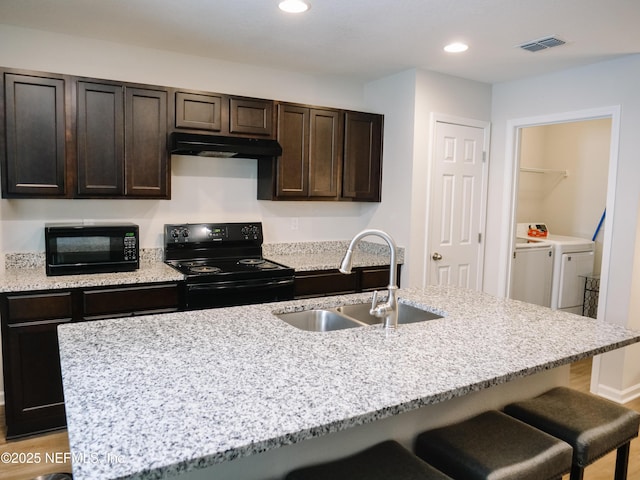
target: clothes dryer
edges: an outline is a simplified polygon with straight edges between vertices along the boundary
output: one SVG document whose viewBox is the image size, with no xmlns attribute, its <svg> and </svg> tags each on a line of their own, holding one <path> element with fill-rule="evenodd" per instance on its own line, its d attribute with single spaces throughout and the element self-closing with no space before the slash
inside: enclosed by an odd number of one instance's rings
<svg viewBox="0 0 640 480">
<path fill-rule="evenodd" d="M 595 255 L 595 242 L 584 238 L 551 234 L 543 222 L 518 223 L 516 237 L 522 239 L 531 239 L 551 245 L 554 251 L 551 297 L 551 308 L 581 315 L 583 310 L 585 281 L 585 277 L 593 275 Z M 546 232 L 546 236 L 540 236 L 540 232 Z M 534 232 L 535 237 L 529 235 L 529 232 Z"/>
</svg>

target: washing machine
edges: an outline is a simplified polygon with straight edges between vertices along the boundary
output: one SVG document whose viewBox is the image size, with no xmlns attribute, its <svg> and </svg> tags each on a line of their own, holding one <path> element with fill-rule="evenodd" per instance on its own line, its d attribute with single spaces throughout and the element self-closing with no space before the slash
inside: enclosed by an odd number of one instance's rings
<svg viewBox="0 0 640 480">
<path fill-rule="evenodd" d="M 536 240 L 516 239 L 512 262 L 510 298 L 547 307 L 551 307 L 551 295 L 553 264 L 553 245 Z"/>
<path fill-rule="evenodd" d="M 595 242 L 585 238 L 557 235 L 550 233 L 545 223 L 541 222 L 517 223 L 516 235 L 517 239 L 534 240 L 542 244 L 550 245 L 553 250 L 553 267 L 550 308 L 561 310 L 582 315 L 584 298 L 585 277 L 593 275 L 595 256 Z"/>
</svg>

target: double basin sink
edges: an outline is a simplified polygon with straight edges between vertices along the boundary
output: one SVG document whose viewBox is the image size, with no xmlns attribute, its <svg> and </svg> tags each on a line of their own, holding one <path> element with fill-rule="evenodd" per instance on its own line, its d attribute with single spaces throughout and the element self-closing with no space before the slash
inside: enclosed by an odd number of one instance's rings
<svg viewBox="0 0 640 480">
<path fill-rule="evenodd" d="M 346 305 L 325 309 L 315 309 L 296 312 L 276 314 L 278 318 L 299 329 L 308 331 L 321 332 L 338 330 L 382 323 L 382 319 L 374 316 L 369 313 L 371 307 L 370 303 Z M 398 303 L 398 324 L 406 324 L 442 318 L 441 315 L 402 303 Z"/>
</svg>

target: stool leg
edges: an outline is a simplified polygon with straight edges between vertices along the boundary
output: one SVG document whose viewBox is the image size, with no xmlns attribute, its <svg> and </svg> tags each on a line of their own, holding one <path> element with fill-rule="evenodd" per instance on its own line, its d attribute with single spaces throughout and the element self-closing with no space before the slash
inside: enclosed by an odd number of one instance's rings
<svg viewBox="0 0 640 480">
<path fill-rule="evenodd" d="M 583 480 L 584 471 L 584 467 L 580 467 L 572 464 L 570 476 L 570 480 Z"/>
<path fill-rule="evenodd" d="M 629 442 L 618 448 L 617 452 L 615 474 L 614 480 L 627 480 L 627 473 L 629 457 L 630 449 L 630 442 Z"/>
</svg>

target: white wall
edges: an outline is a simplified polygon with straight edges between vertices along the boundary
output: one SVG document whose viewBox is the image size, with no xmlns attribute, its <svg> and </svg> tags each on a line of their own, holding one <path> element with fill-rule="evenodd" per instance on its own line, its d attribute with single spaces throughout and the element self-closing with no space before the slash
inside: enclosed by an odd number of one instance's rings
<svg viewBox="0 0 640 480">
<path fill-rule="evenodd" d="M 141 247 L 162 247 L 162 227 L 164 223 L 194 221 L 263 220 L 266 242 L 347 239 L 367 225 L 367 216 L 380 205 L 343 202 L 273 202 L 257 200 L 257 165 L 255 160 L 235 159 L 204 159 L 192 157 L 172 156 L 172 197 L 171 201 L 159 200 L 0 200 L 0 252 L 44 251 L 44 242 L 42 228 L 45 221 L 93 219 L 98 220 L 127 219 L 141 224 Z M 364 100 L 364 84 L 338 78 L 318 77 L 167 52 L 8 26 L 0 24 L 0 66 L 202 90 L 367 111 L 386 112 L 372 109 Z M 298 230 L 291 230 L 291 218 L 298 218 Z"/>
<path fill-rule="evenodd" d="M 385 112 L 384 168 L 383 173 L 383 203 L 373 213 L 369 222 L 370 226 L 388 227 L 398 242 L 407 246 L 402 278 L 405 286 L 422 286 L 425 268 L 425 252 L 428 229 L 427 220 L 427 202 L 431 185 L 429 181 L 429 162 L 432 146 L 431 131 L 433 114 L 444 114 L 462 119 L 489 121 L 491 110 L 491 88 L 488 84 L 421 70 L 412 70 L 369 83 L 365 90 L 367 103 Z"/>
<path fill-rule="evenodd" d="M 493 126 L 488 218 L 488 236 L 486 256 L 485 288 L 489 293 L 504 294 L 504 274 L 508 263 L 506 243 L 509 239 L 512 169 L 513 152 L 507 152 L 509 122 L 523 118 L 593 109 L 621 106 L 620 135 L 617 147 L 618 156 L 616 185 L 613 204 L 606 206 L 609 214 L 607 228 L 611 228 L 612 241 L 608 275 L 609 281 L 605 301 L 606 307 L 605 320 L 638 329 L 640 325 L 640 314 L 637 303 L 631 303 L 632 293 L 631 289 L 632 281 L 637 283 L 640 276 L 640 249 L 636 241 L 636 226 L 639 220 L 640 180 L 640 163 L 637 159 L 640 148 L 640 96 L 637 91 L 637 80 L 640 76 L 640 54 L 627 57 L 543 76 L 494 85 L 492 115 Z M 626 397 L 640 393 L 640 347 L 634 346 L 602 359 L 599 380 L 602 389 Z"/>
</svg>

